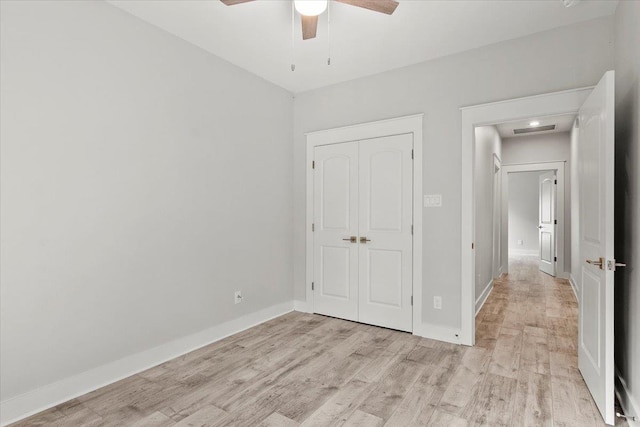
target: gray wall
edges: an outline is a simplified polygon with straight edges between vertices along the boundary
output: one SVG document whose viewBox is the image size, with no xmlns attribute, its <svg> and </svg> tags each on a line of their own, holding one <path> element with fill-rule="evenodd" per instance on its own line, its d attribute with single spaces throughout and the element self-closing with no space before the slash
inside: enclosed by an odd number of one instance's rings
<svg viewBox="0 0 640 427">
<path fill-rule="evenodd" d="M 542 172 L 526 172 L 512 173 L 508 174 L 509 183 L 508 206 L 508 243 L 509 255 L 515 255 L 519 253 L 525 253 L 538 254 L 539 246 L 539 234 L 538 230 L 539 220 L 539 177 Z M 518 240 L 522 240 L 522 245 L 518 245 Z"/>
<path fill-rule="evenodd" d="M 1 362 L 3 399 L 261 309 L 292 300 L 292 155 L 293 103 L 291 94 L 103 2 L 1 2 L 1 235 Z M 233 305 L 233 290 L 243 290 L 244 304 Z"/>
<path fill-rule="evenodd" d="M 476 249 L 475 253 L 476 295 L 476 301 L 493 279 L 493 256 L 494 242 L 493 237 L 494 215 L 494 155 L 501 160 L 501 138 L 495 126 L 485 126 L 475 128 L 475 143 L 476 141 L 474 160 L 475 164 L 474 168 L 475 190 L 475 210 L 476 214 L 475 233 L 475 241 Z"/>
<path fill-rule="evenodd" d="M 521 136 L 521 137 L 503 138 L 503 161 L 505 165 L 536 162 L 565 161 L 565 182 L 564 189 L 565 193 L 564 232 L 564 248 L 565 272 L 570 273 L 572 248 L 571 242 L 572 230 L 571 224 L 572 218 L 572 208 L 571 204 L 572 196 L 572 167 L 570 132 L 559 132 L 550 134 Z"/>
<path fill-rule="evenodd" d="M 424 231 L 423 274 L 423 322 L 453 328 L 460 328 L 460 304 L 461 284 L 460 265 L 461 199 L 461 116 L 459 107 L 597 84 L 605 71 L 613 68 L 613 17 L 607 17 L 500 43 L 388 72 L 296 95 L 294 106 L 294 270 L 295 299 L 304 300 L 311 284 L 305 284 L 305 193 L 306 153 L 304 132 L 312 131 L 417 113 L 425 113 L 424 129 L 424 194 L 443 194 L 443 208 L 423 210 Z M 441 295 L 446 310 L 434 310 L 431 302 L 434 295 Z"/>
<path fill-rule="evenodd" d="M 616 355 L 616 365 L 636 404 L 633 415 L 640 418 L 640 375 L 640 23 L 640 1 L 620 1 L 615 14 L 616 124 L 616 230 L 615 234 L 616 258 L 627 263 L 629 267 L 620 270 L 615 274 L 616 321 L 615 325 Z M 631 404 L 627 401 L 623 403 L 629 411 Z"/>
</svg>

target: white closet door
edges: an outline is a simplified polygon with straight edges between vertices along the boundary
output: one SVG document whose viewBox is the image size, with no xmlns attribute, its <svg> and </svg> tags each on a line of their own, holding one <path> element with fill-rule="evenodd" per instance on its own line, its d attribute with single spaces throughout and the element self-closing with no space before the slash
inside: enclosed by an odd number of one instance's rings
<svg viewBox="0 0 640 427">
<path fill-rule="evenodd" d="M 556 180 L 555 171 L 551 171 L 540 175 L 539 180 L 539 269 L 544 272 L 552 276 L 556 276 L 556 238 L 555 234 L 556 226 Z"/>
<path fill-rule="evenodd" d="M 412 177 L 413 171 L 412 158 L 413 136 L 410 134 L 400 135 L 360 141 L 359 208 L 359 257 L 360 261 L 359 294 L 359 322 L 377 325 L 412 332 Z"/>
<path fill-rule="evenodd" d="M 315 160 L 314 183 L 314 312 L 350 320 L 358 321 L 358 245 L 355 239 L 358 233 L 358 142 L 346 143 L 316 147 L 314 155 Z"/>
</svg>

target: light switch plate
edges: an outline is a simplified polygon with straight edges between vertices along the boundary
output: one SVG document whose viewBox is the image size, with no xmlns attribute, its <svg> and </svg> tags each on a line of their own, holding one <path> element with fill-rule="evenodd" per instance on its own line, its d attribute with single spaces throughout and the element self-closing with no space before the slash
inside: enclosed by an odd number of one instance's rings
<svg viewBox="0 0 640 427">
<path fill-rule="evenodd" d="M 442 195 L 438 194 L 434 194 L 436 195 L 424 195 L 424 207 L 442 207 Z"/>
</svg>

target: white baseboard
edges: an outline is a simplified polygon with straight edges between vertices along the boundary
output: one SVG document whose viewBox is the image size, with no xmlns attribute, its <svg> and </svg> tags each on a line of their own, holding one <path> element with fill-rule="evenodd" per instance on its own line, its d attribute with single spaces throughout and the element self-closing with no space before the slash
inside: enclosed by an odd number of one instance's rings
<svg viewBox="0 0 640 427">
<path fill-rule="evenodd" d="M 572 274 L 570 272 L 568 279 L 572 289 L 575 297 L 577 302 L 579 302 L 578 294 L 577 289 L 577 285 L 574 278 Z"/>
<path fill-rule="evenodd" d="M 460 330 L 458 329 L 423 323 L 422 325 L 418 325 L 418 327 L 414 327 L 414 335 L 435 340 L 447 342 L 456 344 L 460 344 Z"/>
<path fill-rule="evenodd" d="M 630 427 L 640 427 L 640 406 L 628 389 L 626 383 L 620 374 L 616 366 L 615 373 L 616 371 L 616 382 L 615 391 L 623 411 L 625 415 L 635 417 L 635 421 L 628 419 L 627 421 Z"/>
<path fill-rule="evenodd" d="M 205 330 L 126 357 L 65 379 L 44 386 L 0 402 L 0 425 L 4 426 L 72 399 L 145 370 L 229 336 L 292 311 L 295 303 L 289 301 L 284 303 L 278 304 L 221 324 Z"/>
<path fill-rule="evenodd" d="M 309 304 L 305 301 L 299 300 L 295 300 L 293 301 L 294 305 L 294 310 L 299 312 L 308 313 L 312 313 L 313 311 Z"/>
<path fill-rule="evenodd" d="M 476 300 L 475 305 L 475 314 L 477 317 L 477 315 L 486 301 L 493 289 L 493 284 L 494 280 L 492 278 L 489 283 L 486 286 L 480 295 Z"/>
</svg>

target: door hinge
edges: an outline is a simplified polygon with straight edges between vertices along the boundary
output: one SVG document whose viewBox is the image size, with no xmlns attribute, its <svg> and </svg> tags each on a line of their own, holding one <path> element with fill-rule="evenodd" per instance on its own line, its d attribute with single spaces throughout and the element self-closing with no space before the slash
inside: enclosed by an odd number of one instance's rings
<svg viewBox="0 0 640 427">
<path fill-rule="evenodd" d="M 316 231 L 315 230 L 315 225 L 316 224 L 312 223 L 312 227 L 310 228 L 312 228 L 312 232 Z"/>
<path fill-rule="evenodd" d="M 557 257 L 554 257 L 554 262 L 557 262 Z"/>
<path fill-rule="evenodd" d="M 471 244 L 471 248 L 473 251 L 474 247 L 474 243 Z"/>
<path fill-rule="evenodd" d="M 558 181 L 557 183 L 557 178 L 555 181 L 554 179 L 554 184 L 557 185 Z"/>
<path fill-rule="evenodd" d="M 311 287 L 312 292 L 314 289 L 314 282 L 312 282 Z"/>
<path fill-rule="evenodd" d="M 414 151 L 412 148 L 411 153 L 411 159 L 414 159 Z"/>
<path fill-rule="evenodd" d="M 411 297 L 411 306 L 413 306 L 413 294 Z"/>
<path fill-rule="evenodd" d="M 554 220 L 554 224 L 557 225 L 558 224 L 557 220 L 558 219 Z"/>
<path fill-rule="evenodd" d="M 315 169 L 315 161 L 312 161 L 312 169 Z"/>
</svg>

